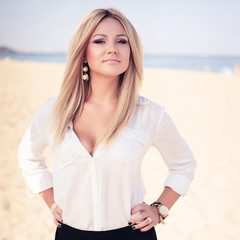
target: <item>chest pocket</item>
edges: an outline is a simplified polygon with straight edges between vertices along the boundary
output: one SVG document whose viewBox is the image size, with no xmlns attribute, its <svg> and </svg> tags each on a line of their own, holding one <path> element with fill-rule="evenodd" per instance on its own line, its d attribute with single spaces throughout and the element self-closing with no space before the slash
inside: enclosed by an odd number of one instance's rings
<svg viewBox="0 0 240 240">
<path fill-rule="evenodd" d="M 134 159 L 139 157 L 143 154 L 145 153 L 147 143 L 148 139 L 148 134 L 143 131 L 129 128 L 127 128 L 123 130 L 123 131 L 112 144 L 109 154 L 112 160 L 114 160 L 122 162 L 129 163 Z"/>
</svg>

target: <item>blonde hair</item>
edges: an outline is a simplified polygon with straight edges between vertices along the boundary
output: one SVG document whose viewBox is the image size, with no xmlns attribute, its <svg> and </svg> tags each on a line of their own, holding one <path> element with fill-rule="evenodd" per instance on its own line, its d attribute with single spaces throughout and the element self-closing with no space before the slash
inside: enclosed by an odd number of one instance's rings
<svg viewBox="0 0 240 240">
<path fill-rule="evenodd" d="M 118 11 L 114 9 L 96 9 L 84 18 L 77 28 L 73 36 L 69 49 L 67 62 L 64 77 L 57 100 L 56 101 L 51 115 L 52 117 L 52 126 L 55 132 L 54 145 L 60 144 L 63 139 L 64 135 L 69 124 L 75 117 L 77 113 L 81 113 L 87 96 L 88 96 L 91 78 L 89 81 L 84 81 L 82 77 L 83 75 L 83 64 L 87 46 L 90 37 L 103 18 L 110 17 L 116 19 L 121 23 L 128 37 L 130 48 L 131 49 L 129 65 L 126 71 L 120 76 L 117 94 L 117 105 L 114 117 L 102 140 L 106 140 L 106 143 L 110 142 L 119 132 L 122 128 L 126 126 L 130 118 L 134 112 L 137 104 L 139 89 L 142 81 L 143 71 L 143 59 L 141 42 L 135 29 L 126 17 Z"/>
</svg>

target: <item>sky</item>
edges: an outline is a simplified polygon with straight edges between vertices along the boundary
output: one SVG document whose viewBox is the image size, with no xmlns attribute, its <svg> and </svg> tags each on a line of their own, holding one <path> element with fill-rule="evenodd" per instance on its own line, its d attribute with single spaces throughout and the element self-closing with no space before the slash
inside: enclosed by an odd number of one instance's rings
<svg viewBox="0 0 240 240">
<path fill-rule="evenodd" d="M 123 0 L 119 1 L 115 0 L 20 0 L 0 0 L 0 46 L 6 46 L 16 50 L 40 52 L 67 52 L 71 38 L 75 29 L 82 19 L 91 11 L 97 8 L 115 8 L 122 12 L 132 23 L 136 29 L 142 41 L 144 54 L 181 55 L 240 55 L 240 0 Z"/>
</svg>

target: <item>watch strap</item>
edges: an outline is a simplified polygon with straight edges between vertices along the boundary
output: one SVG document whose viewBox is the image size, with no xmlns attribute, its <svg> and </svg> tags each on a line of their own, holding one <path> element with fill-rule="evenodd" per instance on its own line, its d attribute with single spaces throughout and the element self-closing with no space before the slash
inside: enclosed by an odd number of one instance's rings
<svg viewBox="0 0 240 240">
<path fill-rule="evenodd" d="M 149 205 L 152 206 L 153 206 L 157 208 L 158 210 L 158 211 L 160 218 L 161 223 L 162 223 L 161 218 L 163 220 L 168 216 L 164 216 L 160 213 L 159 208 L 159 206 L 164 206 L 161 202 L 155 201 L 151 204 Z"/>
</svg>

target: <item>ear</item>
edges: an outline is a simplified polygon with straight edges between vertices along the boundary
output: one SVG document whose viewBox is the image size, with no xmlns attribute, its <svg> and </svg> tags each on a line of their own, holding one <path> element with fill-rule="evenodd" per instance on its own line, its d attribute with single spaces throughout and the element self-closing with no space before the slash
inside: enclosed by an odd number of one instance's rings
<svg viewBox="0 0 240 240">
<path fill-rule="evenodd" d="M 83 59 L 83 63 L 87 63 L 88 62 L 86 56 L 84 56 Z"/>
</svg>

